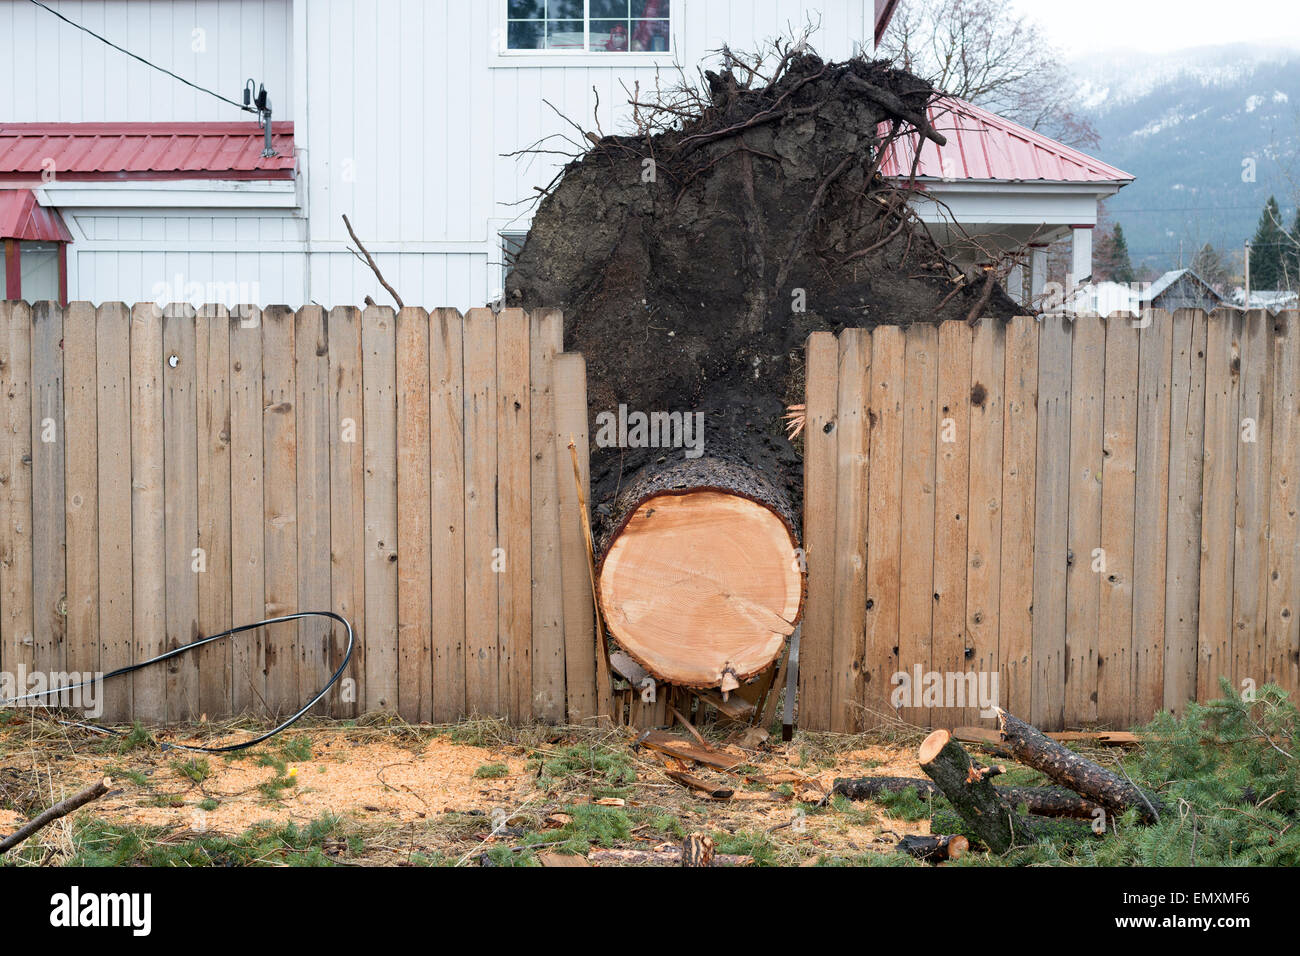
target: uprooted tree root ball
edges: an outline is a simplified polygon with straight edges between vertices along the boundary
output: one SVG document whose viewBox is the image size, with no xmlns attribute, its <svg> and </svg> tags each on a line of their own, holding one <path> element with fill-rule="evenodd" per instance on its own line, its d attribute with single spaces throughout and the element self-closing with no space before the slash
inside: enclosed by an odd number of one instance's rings
<svg viewBox="0 0 1300 956">
<path fill-rule="evenodd" d="M 936 91 L 909 73 L 866 59 L 830 64 L 794 45 L 777 46 L 772 67 L 723 51 L 723 70 L 708 74 L 702 87 L 633 95 L 636 136 L 587 136 L 595 145 L 568 165 L 542 201 L 507 284 L 506 305 L 564 308 L 566 348 L 586 355 L 591 414 L 612 410 L 704 412 L 706 453 L 721 449 L 763 472 L 796 502 L 801 498 L 798 457 L 779 427 L 784 406 L 802 401 L 802 346 L 811 331 L 1015 314 L 1016 307 L 991 277 L 971 278 L 943 254 L 907 202 L 909 191 L 883 179 L 878 169 L 888 141 L 901 135 L 942 141 L 924 118 Z M 665 456 L 678 460 L 682 454 L 658 449 L 593 447 L 592 478 L 597 515 L 608 520 L 614 495 L 639 469 Z"/>
</svg>

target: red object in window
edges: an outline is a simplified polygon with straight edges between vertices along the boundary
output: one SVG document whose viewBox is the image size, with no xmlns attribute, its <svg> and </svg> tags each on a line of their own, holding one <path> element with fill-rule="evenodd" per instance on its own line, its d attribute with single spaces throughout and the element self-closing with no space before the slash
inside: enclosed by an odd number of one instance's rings
<svg viewBox="0 0 1300 956">
<path fill-rule="evenodd" d="M 617 24 L 612 27 L 605 46 L 606 51 L 619 52 L 624 52 L 628 50 L 628 39 L 626 26 L 621 24 Z"/>
<path fill-rule="evenodd" d="M 646 0 L 642 16 L 647 19 L 639 22 L 635 32 L 635 38 L 639 51 L 651 51 L 654 38 L 663 35 L 661 24 L 646 22 L 653 18 L 666 18 L 666 13 L 660 13 L 666 6 L 668 0 Z M 665 42 L 665 51 L 668 46 Z"/>
</svg>

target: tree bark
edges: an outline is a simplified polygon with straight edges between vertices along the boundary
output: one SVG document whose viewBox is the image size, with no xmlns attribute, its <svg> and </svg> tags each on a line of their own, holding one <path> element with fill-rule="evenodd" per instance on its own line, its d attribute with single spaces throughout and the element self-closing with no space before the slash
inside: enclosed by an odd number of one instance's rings
<svg viewBox="0 0 1300 956">
<path fill-rule="evenodd" d="M 588 861 L 598 866 L 603 865 L 678 866 L 682 864 L 683 850 L 679 847 L 666 847 L 661 849 L 645 850 L 592 848 L 587 857 Z M 753 864 L 753 857 L 746 855 L 714 854 L 712 866 L 749 866 Z"/>
<path fill-rule="evenodd" d="M 897 848 L 899 852 L 905 852 L 920 860 L 934 864 L 959 859 L 969 851 L 969 840 L 961 835 L 936 835 L 932 836 L 910 835 L 900 840 Z"/>
<path fill-rule="evenodd" d="M 55 820 L 67 815 L 84 805 L 104 795 L 108 790 L 112 782 L 110 778 L 105 778 L 75 795 L 50 807 L 7 837 L 0 841 L 0 855 L 23 842 L 35 833 Z"/>
<path fill-rule="evenodd" d="M 696 833 L 689 836 L 683 844 L 681 866 L 686 867 L 712 867 L 715 856 L 715 843 L 708 835 Z"/>
<path fill-rule="evenodd" d="M 1070 791 L 1053 787 L 1005 787 L 995 786 L 995 790 L 1013 807 L 1023 806 L 1031 815 L 1047 817 L 1060 817 L 1089 820 L 1094 818 L 1099 805 Z M 865 777 L 861 778 L 840 778 L 835 780 L 832 794 L 840 794 L 854 801 L 871 799 L 883 793 L 897 793 L 912 789 L 922 798 L 940 792 L 932 781 L 916 778 Z"/>
<path fill-rule="evenodd" d="M 1020 823 L 1010 805 L 996 790 L 981 769 L 947 731 L 938 730 L 925 739 L 918 752 L 918 760 L 923 771 L 929 776 L 983 844 L 996 853 L 1004 853 L 1015 844 Z"/>
<path fill-rule="evenodd" d="M 1157 823 L 1163 806 L 1158 798 L 1052 740 L 1035 728 L 1003 710 L 998 710 L 999 728 L 1009 751 L 1017 761 L 1043 773 L 1053 781 L 1074 791 L 1102 806 L 1111 813 L 1122 814 L 1131 808 L 1136 808 L 1143 823 Z"/>
<path fill-rule="evenodd" d="M 645 469 L 617 499 L 600 550 L 598 589 L 600 608 L 612 637 L 627 654 L 657 680 L 693 688 L 718 688 L 726 695 L 773 665 L 800 619 L 806 588 L 798 551 L 797 523 L 788 497 L 756 468 L 729 458 L 713 457 L 678 461 Z"/>
</svg>

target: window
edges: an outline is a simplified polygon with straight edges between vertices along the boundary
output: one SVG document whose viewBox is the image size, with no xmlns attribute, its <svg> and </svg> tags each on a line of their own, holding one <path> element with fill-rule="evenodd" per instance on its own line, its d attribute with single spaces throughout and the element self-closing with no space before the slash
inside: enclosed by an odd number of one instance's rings
<svg viewBox="0 0 1300 956">
<path fill-rule="evenodd" d="M 671 0 L 507 0 L 507 47 L 509 51 L 555 51 L 575 53 L 671 53 Z"/>
<path fill-rule="evenodd" d="M 502 256 L 502 272 L 501 281 L 503 291 L 507 280 L 523 248 L 527 236 L 527 232 L 503 232 L 499 234 Z"/>
<path fill-rule="evenodd" d="M 5 239 L 3 245 L 4 272 L 5 278 L 3 288 L 6 298 L 24 300 L 30 303 L 47 300 L 66 303 L 66 242 L 24 241 Z"/>
</svg>

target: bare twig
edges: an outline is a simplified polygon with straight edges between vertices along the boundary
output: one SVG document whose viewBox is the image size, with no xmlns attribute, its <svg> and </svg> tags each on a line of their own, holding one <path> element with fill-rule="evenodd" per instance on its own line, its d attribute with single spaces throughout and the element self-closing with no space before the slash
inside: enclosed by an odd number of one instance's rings
<svg viewBox="0 0 1300 956">
<path fill-rule="evenodd" d="M 387 290 L 396 303 L 399 309 L 405 308 L 403 301 L 396 291 L 384 278 L 373 258 L 357 236 L 346 214 L 342 215 L 343 220 L 353 241 L 360 250 L 369 266 L 382 286 Z"/>
<path fill-rule="evenodd" d="M 52 822 L 69 814 L 86 804 L 104 795 L 112 784 L 111 778 L 105 778 L 73 796 L 50 807 L 7 837 L 0 841 L 0 854 L 6 853 Z"/>
</svg>

